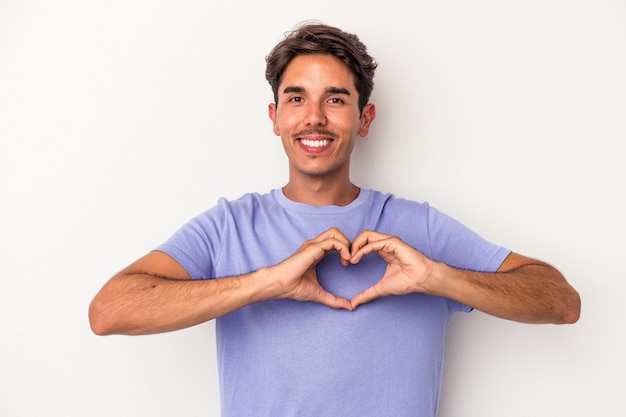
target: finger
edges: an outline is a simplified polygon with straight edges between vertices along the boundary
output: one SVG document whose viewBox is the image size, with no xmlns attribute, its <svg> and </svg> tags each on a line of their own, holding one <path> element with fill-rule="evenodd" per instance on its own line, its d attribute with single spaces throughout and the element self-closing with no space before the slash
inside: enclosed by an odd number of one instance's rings
<svg viewBox="0 0 626 417">
<path fill-rule="evenodd" d="M 339 238 L 329 236 L 328 238 L 311 243 L 306 250 L 312 250 L 315 258 L 315 263 L 319 262 L 328 252 L 333 251 L 338 252 L 341 262 L 345 266 L 348 264 L 351 257 L 349 241 Z"/>
<path fill-rule="evenodd" d="M 375 285 L 370 287 L 358 294 L 352 298 L 351 303 L 352 310 L 356 309 L 360 305 L 368 303 L 378 298 L 382 297 L 386 295 L 381 290 L 379 285 Z"/>
<path fill-rule="evenodd" d="M 382 233 L 370 230 L 364 230 L 355 237 L 352 243 L 353 246 L 359 246 L 359 247 L 363 246 L 369 242 L 384 239 L 391 236 Z"/>
<path fill-rule="evenodd" d="M 397 246 L 396 239 L 393 237 L 388 237 L 378 240 L 364 242 L 364 245 L 358 248 L 352 248 L 352 253 L 350 261 L 353 265 L 357 263 L 366 255 L 373 252 L 377 253 L 382 258 L 387 262 L 390 262 L 393 258 L 394 251 Z"/>
<path fill-rule="evenodd" d="M 354 239 L 351 245 L 351 252 L 353 256 L 356 253 L 363 247 L 367 245 L 372 242 L 383 240 L 392 237 L 382 233 L 369 230 L 364 230 Z"/>
<path fill-rule="evenodd" d="M 354 310 L 353 309 L 351 301 L 345 298 L 337 296 L 325 291 L 323 291 L 319 294 L 319 298 L 315 301 L 334 309 L 344 309 L 350 311 Z"/>
<path fill-rule="evenodd" d="M 319 242 L 327 239 L 332 238 L 339 240 L 343 242 L 347 245 L 350 246 L 350 241 L 344 233 L 339 229 L 335 227 L 332 227 L 322 233 L 316 237 L 312 239 L 312 241 Z"/>
<path fill-rule="evenodd" d="M 343 248 L 339 250 L 335 248 L 340 256 L 340 261 L 342 265 L 347 266 L 349 262 L 351 255 L 350 251 L 351 243 L 347 236 L 339 229 L 335 227 L 332 227 L 325 232 L 320 235 L 321 239 L 335 239 L 343 243 Z"/>
<path fill-rule="evenodd" d="M 324 238 L 317 237 L 303 243 L 296 253 L 306 253 L 315 255 L 316 258 L 324 256 L 325 252 L 329 251 L 334 250 L 340 253 L 345 250 L 349 250 L 349 244 L 341 240 L 332 237 L 328 237 Z"/>
</svg>

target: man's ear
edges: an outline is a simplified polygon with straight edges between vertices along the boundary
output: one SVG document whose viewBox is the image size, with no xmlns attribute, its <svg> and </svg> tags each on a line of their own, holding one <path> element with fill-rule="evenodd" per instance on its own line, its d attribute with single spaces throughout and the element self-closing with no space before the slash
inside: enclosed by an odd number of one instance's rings
<svg viewBox="0 0 626 417">
<path fill-rule="evenodd" d="M 362 112 L 360 120 L 359 136 L 363 137 L 367 136 L 371 124 L 376 116 L 376 112 L 375 105 L 370 103 L 365 106 Z"/>
<path fill-rule="evenodd" d="M 277 107 L 275 103 L 270 103 L 268 107 L 268 111 L 270 119 L 272 120 L 273 126 L 273 130 L 275 134 L 275 135 L 280 136 L 280 130 L 278 126 L 277 117 Z"/>
</svg>

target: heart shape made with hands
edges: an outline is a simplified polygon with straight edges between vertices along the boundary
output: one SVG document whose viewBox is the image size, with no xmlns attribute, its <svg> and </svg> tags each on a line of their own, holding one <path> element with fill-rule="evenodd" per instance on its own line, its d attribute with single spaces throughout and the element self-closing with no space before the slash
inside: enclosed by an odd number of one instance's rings
<svg viewBox="0 0 626 417">
<path fill-rule="evenodd" d="M 318 281 L 322 288 L 333 295 L 344 298 L 351 301 L 357 295 L 377 284 L 383 277 L 387 268 L 387 264 L 382 258 L 375 254 L 371 254 L 363 257 L 356 263 L 345 266 L 341 264 L 339 255 L 335 253 L 328 253 L 321 262 L 319 262 L 316 268 Z"/>
<path fill-rule="evenodd" d="M 424 271 L 415 264 L 406 263 L 407 259 L 398 258 L 395 250 L 390 253 L 377 251 L 369 254 L 346 266 L 342 265 L 337 254 L 328 254 L 317 266 L 317 277 L 319 285 L 326 291 L 334 296 L 342 298 L 350 302 L 350 309 L 353 310 L 359 306 L 373 301 L 379 298 L 391 295 L 402 295 L 417 291 L 417 271 Z M 413 261 L 425 259 L 423 255 L 414 249 L 409 247 L 418 256 L 409 258 Z M 409 270 L 414 274 L 409 275 Z M 405 255 L 411 251 L 406 251 Z"/>
<path fill-rule="evenodd" d="M 426 272 L 430 269 L 429 260 L 420 252 L 404 242 L 398 237 L 367 230 L 360 233 L 352 242 L 337 228 L 332 228 L 313 239 L 304 242 L 298 251 L 283 263 L 292 265 L 286 269 L 294 272 L 294 268 L 300 272 L 295 275 L 287 273 L 291 277 L 288 286 L 292 288 L 288 296 L 297 300 L 318 302 L 333 308 L 341 308 L 353 310 L 360 305 L 388 295 L 404 295 L 423 289 L 423 282 Z"/>
</svg>

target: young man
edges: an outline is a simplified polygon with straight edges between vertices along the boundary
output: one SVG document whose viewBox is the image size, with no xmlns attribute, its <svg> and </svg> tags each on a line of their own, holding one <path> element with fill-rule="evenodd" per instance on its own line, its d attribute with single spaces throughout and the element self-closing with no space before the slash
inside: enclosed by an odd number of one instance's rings
<svg viewBox="0 0 626 417">
<path fill-rule="evenodd" d="M 280 136 L 289 161 L 289 182 L 265 195 L 248 194 L 235 201 L 220 200 L 219 204 L 191 221 L 163 244 L 112 278 L 95 297 L 90 308 L 91 326 L 97 334 L 146 334 L 180 329 L 216 318 L 223 416 L 436 416 L 439 396 L 445 332 L 452 313 L 476 308 L 497 317 L 532 323 L 574 323 L 579 317 L 580 297 L 555 268 L 488 243 L 462 225 L 429 206 L 354 186 L 349 177 L 350 157 L 358 137 L 366 136 L 377 111 L 369 101 L 376 64 L 357 37 L 324 25 L 304 25 L 286 37 L 268 56 L 266 76 L 274 92 L 275 102 L 268 106 L 275 134 Z"/>
</svg>

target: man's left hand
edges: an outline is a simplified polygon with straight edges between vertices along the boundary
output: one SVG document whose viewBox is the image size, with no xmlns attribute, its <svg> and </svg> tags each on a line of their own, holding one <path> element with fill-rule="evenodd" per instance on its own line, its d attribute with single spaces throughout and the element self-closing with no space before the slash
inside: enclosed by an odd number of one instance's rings
<svg viewBox="0 0 626 417">
<path fill-rule="evenodd" d="M 366 255 L 374 252 L 387 262 L 387 268 L 382 278 L 374 285 L 358 294 L 351 301 L 352 309 L 381 297 L 392 295 L 403 295 L 416 292 L 425 292 L 425 287 L 431 275 L 432 269 L 435 263 L 420 252 L 404 242 L 398 236 L 391 236 L 368 230 L 364 230 L 353 240 L 351 247 L 351 263 L 356 264 Z"/>
</svg>

